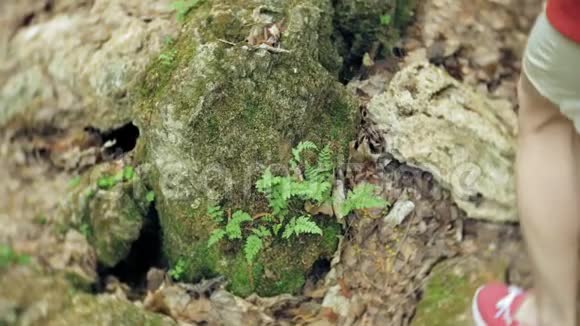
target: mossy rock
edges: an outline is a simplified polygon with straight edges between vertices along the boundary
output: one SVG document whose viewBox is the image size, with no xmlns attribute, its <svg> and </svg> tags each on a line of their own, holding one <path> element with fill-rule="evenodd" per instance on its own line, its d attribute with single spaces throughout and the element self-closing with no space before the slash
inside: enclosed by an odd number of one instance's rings
<svg viewBox="0 0 580 326">
<path fill-rule="evenodd" d="M 134 241 L 138 239 L 144 223 L 144 218 L 147 212 L 148 206 L 145 199 L 145 190 L 139 177 L 135 174 L 128 180 L 114 180 L 115 176 L 119 177 L 124 172 L 114 164 L 103 164 L 92 169 L 81 176 L 79 182 L 71 191 L 68 197 L 62 206 L 59 214 L 67 219 L 61 222 L 63 229 L 72 227 L 82 232 L 95 250 L 98 260 L 103 266 L 112 267 L 127 257 Z M 99 186 L 99 182 L 104 179 L 112 183 L 108 187 Z"/>
<path fill-rule="evenodd" d="M 477 288 L 492 281 L 501 281 L 508 264 L 503 260 L 490 260 L 473 257 L 465 257 L 446 261 L 434 267 L 423 290 L 423 296 L 417 307 L 417 311 L 411 325 L 420 326 L 473 325 L 471 310 L 472 300 Z"/>
<path fill-rule="evenodd" d="M 116 298 L 110 295 L 100 295 L 94 296 L 75 289 L 67 280 L 64 275 L 57 273 L 47 273 L 42 271 L 36 266 L 15 266 L 6 271 L 0 271 L 0 286 L 2 290 L 0 294 L 0 325 L 125 325 L 176 325 L 171 318 L 148 312 L 128 301 Z"/>
<path fill-rule="evenodd" d="M 163 250 L 171 265 L 181 259 L 187 267 L 182 279 L 192 281 L 222 273 L 229 278 L 231 290 L 237 294 L 246 295 L 255 292 L 264 295 L 298 292 L 303 285 L 307 272 L 318 258 L 331 257 L 336 248 L 340 227 L 330 218 L 316 217 L 324 236 L 305 236 L 289 241 L 277 239 L 268 243 L 253 266 L 248 266 L 241 249 L 242 243 L 229 243 L 207 248 L 209 233 L 218 226 L 206 214 L 208 205 L 219 202 L 227 211 L 241 209 L 253 214 L 268 211 L 266 199 L 254 190 L 254 184 L 266 166 L 284 167 L 291 156 L 291 149 L 301 141 L 308 140 L 320 145 L 329 144 L 334 151 L 336 164 L 345 161 L 349 141 L 354 138 L 358 105 L 335 79 L 342 64 L 331 41 L 333 12 L 330 0 L 275 0 L 243 1 L 218 0 L 204 3 L 190 13 L 179 37 L 166 51 L 172 54 L 173 60 L 155 60 L 147 70 L 139 89 L 141 97 L 134 108 L 141 134 L 136 156 L 147 171 L 147 182 L 155 191 L 157 208 L 163 233 Z M 280 47 L 288 51 L 280 53 L 252 47 L 244 42 L 251 29 L 282 20 L 284 27 Z"/>
</svg>

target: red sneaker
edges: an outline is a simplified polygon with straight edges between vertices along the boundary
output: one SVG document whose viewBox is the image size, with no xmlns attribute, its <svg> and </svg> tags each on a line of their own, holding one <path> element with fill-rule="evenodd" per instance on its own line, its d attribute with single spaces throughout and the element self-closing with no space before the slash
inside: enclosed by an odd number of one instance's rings
<svg viewBox="0 0 580 326">
<path fill-rule="evenodd" d="M 474 321 L 477 326 L 521 326 L 514 317 L 517 310 L 523 302 L 527 294 L 519 288 L 513 286 L 509 286 L 499 283 L 492 283 L 481 287 L 476 292 L 473 301 L 472 308 Z"/>
</svg>

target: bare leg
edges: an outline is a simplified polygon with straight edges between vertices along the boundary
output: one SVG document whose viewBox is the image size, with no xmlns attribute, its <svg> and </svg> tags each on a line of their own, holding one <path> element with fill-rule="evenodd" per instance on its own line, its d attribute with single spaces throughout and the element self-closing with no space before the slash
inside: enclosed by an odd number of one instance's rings
<svg viewBox="0 0 580 326">
<path fill-rule="evenodd" d="M 519 122 L 520 127 L 518 143 L 517 176 L 518 201 L 521 225 L 533 265 L 534 287 L 531 303 L 523 304 L 520 316 L 527 321 L 530 316 L 541 325 L 575 325 L 577 288 L 578 256 L 578 238 L 580 227 L 580 174 L 578 170 L 580 163 L 580 141 L 571 121 L 561 114 L 555 105 L 540 95 L 523 74 L 518 88 L 520 105 Z"/>
</svg>

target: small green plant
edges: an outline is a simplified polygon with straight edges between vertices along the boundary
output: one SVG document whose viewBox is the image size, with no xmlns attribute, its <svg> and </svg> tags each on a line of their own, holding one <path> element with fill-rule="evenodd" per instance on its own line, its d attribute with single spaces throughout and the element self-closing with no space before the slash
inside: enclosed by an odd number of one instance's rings
<svg viewBox="0 0 580 326">
<path fill-rule="evenodd" d="M 70 180 L 69 179 L 68 186 L 71 188 L 77 187 L 80 183 L 81 179 L 82 178 L 78 175 L 76 176 Z"/>
<path fill-rule="evenodd" d="M 163 38 L 163 42 L 164 46 L 170 46 L 174 44 L 175 40 L 173 39 L 174 38 L 168 35 L 165 35 Z"/>
<path fill-rule="evenodd" d="M 388 205 L 388 202 L 381 198 L 375 196 L 374 191 L 375 187 L 372 185 L 364 183 L 358 185 L 352 190 L 348 194 L 345 200 L 340 207 L 342 215 L 348 215 L 351 211 L 369 208 L 384 207 Z"/>
<path fill-rule="evenodd" d="M 151 203 L 155 201 L 155 192 L 153 191 L 148 191 L 145 197 L 145 198 L 147 202 L 147 203 Z"/>
<path fill-rule="evenodd" d="M 211 232 L 208 242 L 208 248 L 225 239 L 231 241 L 240 240 L 244 242 L 243 248 L 247 262 L 251 265 L 264 247 L 264 240 L 273 237 L 277 237 L 289 240 L 306 234 L 322 236 L 323 231 L 316 223 L 312 216 L 304 211 L 304 206 L 306 202 L 317 205 L 322 205 L 331 201 L 334 178 L 334 164 L 332 160 L 333 155 L 330 147 L 326 146 L 319 150 L 314 143 L 306 141 L 299 144 L 292 150 L 292 158 L 288 163 L 291 173 L 287 176 L 274 175 L 270 168 L 266 169 L 256 184 L 256 189 L 267 198 L 271 212 L 262 213 L 252 217 L 248 213 L 238 210 L 226 219 L 223 211 L 219 206 L 213 205 L 208 207 L 207 214 L 220 226 Z M 375 196 L 371 185 L 360 185 L 350 192 L 341 209 L 345 215 L 354 210 L 375 207 L 385 207 L 387 202 Z M 307 150 L 315 155 L 309 161 L 303 157 Z"/>
<path fill-rule="evenodd" d="M 91 227 L 88 223 L 85 222 L 80 225 L 78 229 L 81 234 L 87 239 L 91 236 L 92 232 Z"/>
<path fill-rule="evenodd" d="M 168 50 L 159 55 L 159 59 L 162 65 L 166 66 L 170 66 L 174 63 L 176 56 L 176 51 L 174 50 Z"/>
<path fill-rule="evenodd" d="M 185 272 L 185 266 L 186 268 L 185 261 L 181 258 L 179 258 L 175 265 L 168 271 L 168 273 L 174 280 L 179 281 L 182 279 L 183 275 Z"/>
<path fill-rule="evenodd" d="M 119 183 L 132 180 L 135 174 L 133 166 L 126 166 L 120 171 L 112 176 L 104 176 L 100 177 L 97 181 L 97 185 L 99 189 L 107 190 L 112 188 Z"/>
<path fill-rule="evenodd" d="M 177 0 L 179 1 L 174 1 L 171 5 L 173 10 L 175 10 L 176 14 L 176 18 L 179 22 L 183 22 L 184 21 L 187 14 L 194 8 L 199 4 L 201 4 L 203 0 Z"/>
<path fill-rule="evenodd" d="M 9 246 L 4 244 L 0 244 L 0 269 L 5 268 L 11 266 L 15 264 L 22 265 L 28 264 L 30 261 L 30 256 L 16 253 L 13 248 Z"/>
<path fill-rule="evenodd" d="M 48 220 L 45 215 L 40 214 L 36 216 L 35 216 L 33 220 L 36 224 L 41 225 L 46 225 L 48 222 Z"/>
<path fill-rule="evenodd" d="M 380 24 L 383 26 L 389 26 L 392 20 L 392 16 L 388 14 L 385 14 L 380 16 Z"/>
</svg>

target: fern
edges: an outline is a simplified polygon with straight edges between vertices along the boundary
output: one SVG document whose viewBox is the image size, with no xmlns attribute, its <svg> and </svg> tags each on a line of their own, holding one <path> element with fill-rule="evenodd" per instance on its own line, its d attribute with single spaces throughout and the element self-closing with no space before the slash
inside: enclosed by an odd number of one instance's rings
<svg viewBox="0 0 580 326">
<path fill-rule="evenodd" d="M 212 205 L 207 208 L 207 213 L 209 217 L 217 223 L 220 223 L 224 221 L 224 213 L 220 206 L 216 205 Z"/>
<path fill-rule="evenodd" d="M 290 215 L 302 211 L 304 201 L 315 202 L 321 204 L 331 199 L 334 173 L 333 153 L 328 145 L 319 150 L 313 142 L 305 141 L 298 144 L 292 151 L 292 159 L 288 162 L 292 170 L 297 171 L 294 175 L 284 176 L 278 176 L 273 174 L 270 168 L 266 168 L 255 185 L 257 191 L 266 197 L 271 211 L 265 214 L 260 214 L 261 218 L 256 221 L 247 213 L 242 211 L 236 211 L 226 223 L 223 210 L 218 206 L 209 206 L 207 215 L 223 227 L 211 232 L 208 242 L 209 248 L 225 238 L 229 240 L 244 240 L 243 250 L 246 259 L 249 264 L 253 263 L 264 246 L 264 240 L 271 237 L 280 237 L 286 239 L 306 234 L 317 235 L 322 235 L 323 231 L 309 215 Z M 354 189 L 344 208 L 350 210 L 377 204 L 377 199 L 372 196 L 372 189 L 362 188 Z M 316 152 L 317 156 L 316 162 L 307 161 L 302 158 L 304 151 L 311 151 Z M 304 169 L 304 176 L 301 175 L 300 169 Z M 244 228 L 244 223 L 250 227 Z"/>
<path fill-rule="evenodd" d="M 332 159 L 332 151 L 328 145 L 327 145 L 319 152 L 317 160 L 316 165 L 309 167 L 305 170 L 306 179 L 309 181 L 322 182 L 331 180 L 334 168 L 334 165 Z"/>
<path fill-rule="evenodd" d="M 373 208 L 382 208 L 387 206 L 388 202 L 374 194 L 375 186 L 368 184 L 364 183 L 356 186 L 353 190 L 349 191 L 347 197 L 342 205 L 341 209 L 343 215 L 348 215 L 351 211 L 360 209 Z"/>
<path fill-rule="evenodd" d="M 241 239 L 242 237 L 241 224 L 245 222 L 249 222 L 253 221 L 252 217 L 248 214 L 242 211 L 236 211 L 233 215 L 231 220 L 227 224 L 225 229 L 228 239 L 232 240 L 237 239 Z"/>
<path fill-rule="evenodd" d="M 202 1 L 198 0 L 180 0 L 172 3 L 172 7 L 176 12 L 176 17 L 179 22 L 183 22 L 184 21 L 187 14 Z"/>
<path fill-rule="evenodd" d="M 244 247 L 244 251 L 247 262 L 250 264 L 252 263 L 259 252 L 262 249 L 263 245 L 262 239 L 259 236 L 255 235 L 250 235 L 246 240 Z"/>
<path fill-rule="evenodd" d="M 260 192 L 266 195 L 267 195 L 271 194 L 273 186 L 277 184 L 277 180 L 273 175 L 269 166 L 262 174 L 261 178 L 256 182 L 256 189 Z"/>
<path fill-rule="evenodd" d="M 321 182 L 305 182 L 295 185 L 294 195 L 299 195 L 302 199 L 307 200 L 313 200 L 319 203 L 322 203 L 330 197 L 331 183 L 327 181 Z"/>
<path fill-rule="evenodd" d="M 311 220 L 311 217 L 307 215 L 304 215 L 297 218 L 292 218 L 290 222 L 287 225 L 282 235 L 283 239 L 289 239 L 292 235 L 297 236 L 304 234 L 315 234 L 322 235 L 322 231 L 315 222 Z"/>
<path fill-rule="evenodd" d="M 179 258 L 175 265 L 168 271 L 168 273 L 174 280 L 178 281 L 182 279 L 183 274 L 184 274 L 186 269 L 186 265 L 185 261 L 181 258 Z"/>
<path fill-rule="evenodd" d="M 253 228 L 251 231 L 257 236 L 261 238 L 264 238 L 272 236 L 272 234 L 267 228 L 263 226 L 259 226 L 259 228 Z"/>
<path fill-rule="evenodd" d="M 177 53 L 173 50 L 174 51 L 168 51 L 159 55 L 159 59 L 162 65 L 167 66 L 171 66 L 175 60 L 176 54 Z"/>
<path fill-rule="evenodd" d="M 217 243 L 218 242 L 223 239 L 226 234 L 226 231 L 222 229 L 217 229 L 213 231 L 212 232 L 210 235 L 207 246 L 210 247 Z"/>
<path fill-rule="evenodd" d="M 316 145 L 313 142 L 309 141 L 303 141 L 305 142 L 300 142 L 292 151 L 293 158 L 290 162 L 290 164 L 293 169 L 300 164 L 301 160 L 302 160 L 301 155 L 303 151 L 308 150 L 316 150 L 318 149 Z"/>
<path fill-rule="evenodd" d="M 262 173 L 262 177 L 256 182 L 256 189 L 260 192 L 266 195 L 269 201 L 269 205 L 272 209 L 272 215 L 284 215 L 287 210 L 288 200 L 292 195 L 292 181 L 290 178 L 273 176 L 269 167 Z"/>
<path fill-rule="evenodd" d="M 272 227 L 274 235 L 278 235 L 283 225 L 282 223 L 278 223 L 276 224 Z"/>
</svg>

